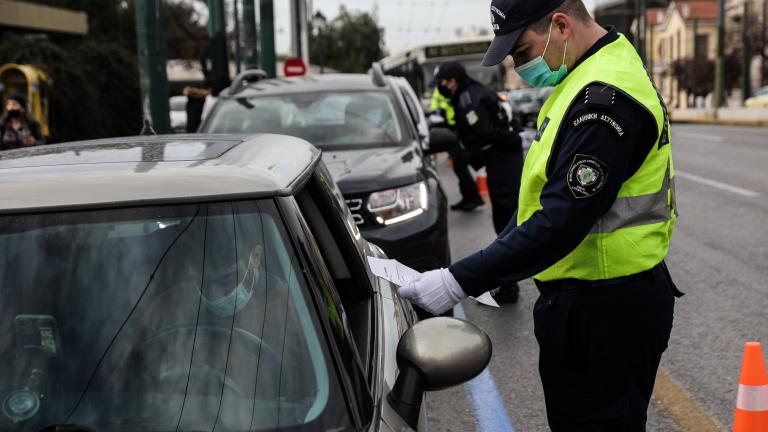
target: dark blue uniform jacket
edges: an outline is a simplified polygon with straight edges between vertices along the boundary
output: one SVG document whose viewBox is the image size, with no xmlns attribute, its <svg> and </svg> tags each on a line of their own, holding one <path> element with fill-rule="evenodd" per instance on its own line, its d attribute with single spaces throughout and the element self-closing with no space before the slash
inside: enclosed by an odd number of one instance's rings
<svg viewBox="0 0 768 432">
<path fill-rule="evenodd" d="M 548 181 L 544 187 L 541 196 L 542 208 L 520 226 L 516 226 L 516 216 L 495 241 L 486 248 L 453 264 L 450 270 L 465 292 L 475 296 L 506 283 L 511 283 L 533 276 L 559 261 L 579 245 L 597 221 L 613 204 L 623 183 L 638 170 L 654 145 L 658 134 L 655 119 L 648 110 L 617 89 L 596 84 L 588 87 L 591 96 L 587 102 L 586 89 L 574 102 L 562 123 L 547 166 Z M 588 155 L 605 164 L 596 172 L 603 177 L 600 190 L 587 191 L 588 196 L 575 197 L 569 185 L 568 173 L 576 155 Z M 619 37 L 613 28 L 575 64 L 574 69 L 587 58 Z M 575 121 L 591 113 L 608 113 L 615 123 Z"/>
</svg>

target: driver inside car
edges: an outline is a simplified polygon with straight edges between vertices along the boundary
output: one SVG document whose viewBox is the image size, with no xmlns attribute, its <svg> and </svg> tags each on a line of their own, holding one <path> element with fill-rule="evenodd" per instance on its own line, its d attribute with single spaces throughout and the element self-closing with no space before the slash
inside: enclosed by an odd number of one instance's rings
<svg viewBox="0 0 768 432">
<path fill-rule="evenodd" d="M 253 297 L 256 288 L 261 276 L 261 267 L 263 250 L 261 246 L 257 246 L 251 250 L 246 259 L 238 259 L 215 266 L 206 267 L 206 271 L 210 274 L 210 278 L 204 276 L 204 280 L 208 278 L 208 283 L 204 283 L 200 294 L 202 302 L 210 313 L 220 318 L 225 318 L 236 314 L 246 307 Z"/>
</svg>

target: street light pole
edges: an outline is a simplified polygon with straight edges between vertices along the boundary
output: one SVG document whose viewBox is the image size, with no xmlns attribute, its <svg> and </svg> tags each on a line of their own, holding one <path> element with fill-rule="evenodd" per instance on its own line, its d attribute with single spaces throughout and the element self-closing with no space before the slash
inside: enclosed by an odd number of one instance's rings
<svg viewBox="0 0 768 432">
<path fill-rule="evenodd" d="M 751 93 L 750 72 L 750 55 L 749 26 L 750 19 L 749 14 L 749 0 L 744 0 L 743 8 L 742 27 L 742 47 L 743 51 L 742 68 L 742 102 L 746 101 L 746 99 L 750 97 Z"/>
<path fill-rule="evenodd" d="M 718 8 L 718 18 L 717 49 L 717 53 L 715 69 L 715 81 L 714 98 L 713 103 L 714 107 L 722 107 L 724 100 L 724 67 L 725 23 L 725 7 L 724 0 L 718 0 L 717 4 Z"/>
<path fill-rule="evenodd" d="M 166 66 L 166 56 L 163 11 L 163 2 L 159 0 L 137 0 L 135 4 L 136 26 L 140 80 L 140 85 L 145 126 L 149 130 L 153 129 L 159 133 L 171 133 L 170 120 L 169 95 Z"/>
<path fill-rule="evenodd" d="M 325 16 L 319 11 L 314 14 L 312 19 L 313 31 L 317 31 L 318 54 L 319 58 L 320 74 L 324 74 L 324 47 L 323 45 L 324 33 L 327 23 Z"/>
<path fill-rule="evenodd" d="M 235 39 L 235 54 L 236 73 L 240 75 L 241 69 L 241 43 L 240 24 L 240 20 L 238 4 L 239 0 L 234 0 L 233 3 L 234 25 Z"/>
<path fill-rule="evenodd" d="M 245 69 L 255 69 L 259 68 L 258 49 L 257 43 L 258 41 L 256 23 L 256 12 L 254 0 L 243 0 L 243 43 L 245 51 L 245 57 L 244 61 L 245 65 Z"/>
</svg>

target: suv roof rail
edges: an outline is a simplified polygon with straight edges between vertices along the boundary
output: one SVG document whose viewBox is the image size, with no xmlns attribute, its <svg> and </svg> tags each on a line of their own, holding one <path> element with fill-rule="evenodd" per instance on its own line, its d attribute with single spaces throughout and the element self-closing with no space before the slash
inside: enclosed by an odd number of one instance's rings
<svg viewBox="0 0 768 432">
<path fill-rule="evenodd" d="M 269 78 L 268 75 L 264 70 L 258 69 L 250 69 L 244 71 L 237 75 L 228 89 L 228 94 L 233 95 L 239 92 L 244 83 L 249 82 L 254 82 Z"/>
<path fill-rule="evenodd" d="M 381 87 L 386 87 L 385 75 L 382 67 L 379 62 L 373 62 L 371 68 L 371 73 L 373 82 L 376 86 Z"/>
</svg>

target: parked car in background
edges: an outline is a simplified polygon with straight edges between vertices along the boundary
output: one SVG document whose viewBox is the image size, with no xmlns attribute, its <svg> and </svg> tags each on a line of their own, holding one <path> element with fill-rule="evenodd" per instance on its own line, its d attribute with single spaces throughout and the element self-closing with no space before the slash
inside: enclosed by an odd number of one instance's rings
<svg viewBox="0 0 768 432">
<path fill-rule="evenodd" d="M 507 95 L 508 102 L 512 109 L 512 116 L 522 127 L 535 127 L 539 113 L 544 103 L 549 96 L 554 91 L 554 87 L 541 88 L 543 89 L 531 88 L 518 89 L 510 91 Z"/>
<path fill-rule="evenodd" d="M 508 92 L 508 101 L 512 109 L 512 116 L 521 126 L 526 127 L 534 123 L 542 105 L 539 96 L 539 89 L 519 89 Z"/>
<path fill-rule="evenodd" d="M 187 96 L 173 96 L 169 99 L 171 128 L 176 133 L 182 133 L 186 132 L 187 116 L 186 110 Z"/>
<path fill-rule="evenodd" d="M 353 214 L 354 222 L 368 240 L 378 245 L 390 256 L 418 270 L 427 270 L 446 266 L 451 262 L 447 228 L 447 201 L 438 177 L 434 156 L 429 156 L 429 129 L 417 96 L 404 78 L 385 76 L 377 66 L 368 74 L 331 74 L 268 80 L 258 71 L 246 71 L 235 79 L 229 89 L 222 92 L 216 105 L 199 130 L 208 133 L 277 133 L 303 138 L 323 151 L 323 159 L 341 190 Z"/>
<path fill-rule="evenodd" d="M 263 135 L 255 137 L 177 135 L 111 139 L 12 150 L 0 153 L 0 334 L 0 431 L 77 430 L 106 432 L 188 430 L 271 431 L 380 431 L 427 430 L 423 392 L 457 385 L 479 374 L 490 361 L 491 344 L 486 334 L 468 322 L 442 317 L 416 323 L 412 308 L 398 296 L 393 286 L 371 273 L 366 256 L 385 257 L 380 249 L 364 240 L 316 148 L 294 137 Z"/>
<path fill-rule="evenodd" d="M 759 89 L 756 93 L 754 97 L 748 98 L 745 102 L 745 106 L 749 108 L 768 108 L 768 85 Z"/>
</svg>

